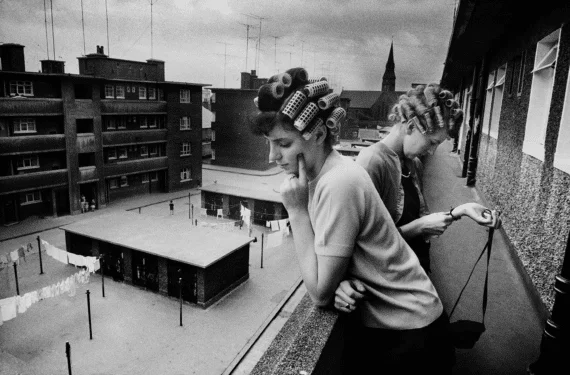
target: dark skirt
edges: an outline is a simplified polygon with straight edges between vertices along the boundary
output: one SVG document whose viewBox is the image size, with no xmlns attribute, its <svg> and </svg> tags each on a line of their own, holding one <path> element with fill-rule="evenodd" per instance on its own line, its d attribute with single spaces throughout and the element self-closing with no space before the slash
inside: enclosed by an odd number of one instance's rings
<svg viewBox="0 0 570 375">
<path fill-rule="evenodd" d="M 450 337 L 448 315 L 444 312 L 438 319 L 426 327 L 418 329 L 404 330 L 393 330 L 364 327 L 352 317 L 347 318 L 342 372 L 344 374 L 379 374 L 383 375 L 398 374 L 451 374 L 455 359 L 455 350 Z"/>
</svg>

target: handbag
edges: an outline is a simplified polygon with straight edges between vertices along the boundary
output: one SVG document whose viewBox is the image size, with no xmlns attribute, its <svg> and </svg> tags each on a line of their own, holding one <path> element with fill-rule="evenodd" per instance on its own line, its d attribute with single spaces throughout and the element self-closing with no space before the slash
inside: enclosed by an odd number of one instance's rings
<svg viewBox="0 0 570 375">
<path fill-rule="evenodd" d="M 456 348 L 465 349 L 472 349 L 486 328 L 484 322 L 487 305 L 488 291 L 488 285 L 489 267 L 494 229 L 495 228 L 489 228 L 489 230 L 487 242 L 472 269 L 470 274 L 457 299 L 449 315 L 450 320 L 461 297 L 471 278 L 476 266 L 483 255 L 487 250 L 487 264 L 483 294 L 482 309 L 482 318 L 481 322 L 466 320 L 459 320 L 450 323 L 450 331 L 453 344 Z"/>
</svg>

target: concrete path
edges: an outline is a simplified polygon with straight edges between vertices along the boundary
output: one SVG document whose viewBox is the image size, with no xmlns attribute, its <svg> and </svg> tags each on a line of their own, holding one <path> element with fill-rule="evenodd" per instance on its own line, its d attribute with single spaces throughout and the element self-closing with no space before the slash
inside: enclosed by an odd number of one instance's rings
<svg viewBox="0 0 570 375">
<path fill-rule="evenodd" d="M 485 318 L 486 330 L 473 349 L 457 349 L 457 363 L 454 373 L 458 375 L 495 374 L 507 375 L 526 374 L 526 367 L 538 358 L 540 342 L 545 318 L 544 312 L 537 308 L 524 278 L 524 270 L 518 267 L 519 262 L 513 257 L 501 230 L 496 230 L 494 236 L 489 275 L 489 291 L 487 313 Z M 464 218 L 450 226 L 442 236 L 432 241 L 432 278 L 443 299 L 445 308 L 450 311 L 487 239 L 487 229 L 479 226 L 469 218 Z M 444 142 L 433 155 L 426 160 L 424 178 L 426 199 L 431 212 L 447 211 L 453 206 L 468 202 L 477 202 L 485 205 L 484 200 L 476 188 L 465 187 L 465 178 L 460 178 L 461 167 L 458 155 L 450 153 L 452 146 L 451 142 Z M 481 321 L 482 313 L 481 301 L 483 292 L 485 264 L 482 259 L 462 297 L 451 320 L 465 319 Z"/>
</svg>

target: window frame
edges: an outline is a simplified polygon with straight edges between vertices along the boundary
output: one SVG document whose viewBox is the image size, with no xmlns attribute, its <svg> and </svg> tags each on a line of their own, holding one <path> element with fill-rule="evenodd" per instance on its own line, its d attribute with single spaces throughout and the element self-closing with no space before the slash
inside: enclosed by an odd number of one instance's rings
<svg viewBox="0 0 570 375">
<path fill-rule="evenodd" d="M 149 157 L 157 157 L 159 153 L 158 150 L 158 145 L 149 145 Z M 154 152 L 152 151 L 155 150 Z"/>
<path fill-rule="evenodd" d="M 21 200 L 20 205 L 27 205 L 32 204 L 39 203 L 43 202 L 41 195 L 41 192 L 38 190 L 34 190 L 36 191 L 28 192 L 24 193 L 24 199 L 23 203 Z M 32 199 L 30 201 L 28 198 L 31 194 Z M 37 197 L 36 199 L 36 195 L 37 193 Z"/>
<path fill-rule="evenodd" d="M 119 187 L 119 183 L 117 178 L 112 178 L 110 179 L 109 180 L 109 189 L 118 189 Z"/>
<path fill-rule="evenodd" d="M 147 145 L 140 145 L 140 151 L 139 153 L 141 157 L 147 157 L 149 156 L 149 152 L 148 147 Z"/>
<path fill-rule="evenodd" d="M 36 155 L 32 155 L 30 156 L 23 156 L 16 161 L 16 167 L 18 171 L 22 170 L 39 169 L 40 167 L 39 158 L 40 157 Z M 26 161 L 30 161 L 27 164 Z"/>
<path fill-rule="evenodd" d="M 153 87 L 149 87 L 148 90 L 148 99 L 152 100 L 156 100 L 156 89 Z"/>
<path fill-rule="evenodd" d="M 157 128 L 158 126 L 158 120 L 156 116 L 149 116 L 149 122 L 148 120 L 149 126 L 147 127 L 152 128 Z"/>
<path fill-rule="evenodd" d="M 180 171 L 180 182 L 185 182 L 190 181 L 192 180 L 191 175 L 191 168 L 189 167 L 182 167 Z"/>
<path fill-rule="evenodd" d="M 115 97 L 115 88 L 113 85 L 109 85 L 105 84 L 104 93 L 105 91 L 105 99 L 114 99 Z"/>
<path fill-rule="evenodd" d="M 128 176 L 124 175 L 126 176 L 121 176 L 119 179 L 119 186 L 121 187 L 125 187 L 129 186 L 128 181 Z"/>
<path fill-rule="evenodd" d="M 117 153 L 118 159 L 128 159 L 128 151 L 126 147 L 119 147 Z M 123 152 L 122 152 L 124 149 L 124 156 L 122 156 Z"/>
<path fill-rule="evenodd" d="M 180 156 L 191 156 L 191 143 L 189 142 L 182 142 L 181 147 Z"/>
<path fill-rule="evenodd" d="M 115 90 L 115 94 L 117 99 L 125 99 L 125 90 L 124 86 L 116 86 Z"/>
<path fill-rule="evenodd" d="M 150 182 L 149 173 L 144 173 L 143 172 L 141 181 L 143 184 L 148 183 Z"/>
<path fill-rule="evenodd" d="M 147 91 L 145 86 L 139 86 L 139 90 L 138 91 L 139 95 L 139 99 L 147 99 Z"/>
<path fill-rule="evenodd" d="M 9 83 L 10 96 L 34 96 L 33 82 L 31 81 L 15 80 L 11 80 Z M 29 92 L 25 92 L 28 90 L 29 88 Z"/>
<path fill-rule="evenodd" d="M 181 117 L 180 118 L 180 130 L 182 131 L 191 130 L 191 121 L 190 116 L 183 116 Z"/>
<path fill-rule="evenodd" d="M 116 160 L 117 158 L 117 149 L 113 147 L 114 148 L 109 148 L 107 152 L 107 160 Z M 111 156 L 112 155 L 114 156 Z"/>
<path fill-rule="evenodd" d="M 15 118 L 13 121 L 13 134 L 26 134 L 37 133 L 37 131 L 36 122 L 34 118 L 28 117 L 24 117 L 20 118 Z M 27 130 L 22 130 L 22 127 L 25 123 L 26 129 Z M 16 130 L 16 127 L 19 127 L 19 130 Z M 18 124 L 15 123 L 18 122 Z M 33 128 L 32 130 L 30 129 Z"/>
<path fill-rule="evenodd" d="M 180 89 L 180 103 L 191 104 L 191 90 L 189 89 Z"/>
</svg>

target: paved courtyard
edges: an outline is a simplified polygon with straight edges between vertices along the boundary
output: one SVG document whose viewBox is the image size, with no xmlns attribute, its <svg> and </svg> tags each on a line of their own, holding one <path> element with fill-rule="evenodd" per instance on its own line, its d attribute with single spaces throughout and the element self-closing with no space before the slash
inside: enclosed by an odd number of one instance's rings
<svg viewBox="0 0 570 375">
<path fill-rule="evenodd" d="M 0 326 L 0 374 L 67 374 L 66 341 L 71 344 L 72 374 L 220 374 L 227 370 L 267 323 L 284 300 L 299 283 L 300 275 L 292 249 L 292 239 L 288 237 L 282 246 L 263 250 L 263 268 L 261 268 L 261 242 L 251 243 L 249 280 L 206 310 L 188 303 L 183 305 L 183 327 L 180 326 L 179 301 L 105 278 L 105 298 L 102 297 L 101 275 L 93 274 L 88 284 L 78 286 L 75 296 L 66 294 L 40 301 L 34 304 L 24 313 Z M 44 274 L 39 275 L 39 254 L 30 255 L 18 267 L 20 295 L 58 282 L 78 271 L 74 266 L 61 264 L 44 253 L 42 257 Z M 225 222 L 230 220 L 199 216 L 200 194 L 194 194 L 189 201 L 188 196 L 175 200 L 175 215 L 169 216 L 168 201 L 141 207 L 141 215 L 151 215 L 167 220 L 188 220 L 188 203 L 195 204 L 194 216 L 198 221 Z M 204 170 L 204 184 L 216 181 L 231 184 L 252 188 L 278 187 L 282 179 L 282 175 L 262 176 L 250 176 Z M 58 228 L 0 242 L 0 254 L 5 254 L 30 241 L 37 248 L 37 236 L 60 248 L 65 249 L 64 232 Z M 15 295 L 14 272 L 12 266 L 0 271 L 0 299 Z M 93 340 L 90 341 L 86 290 L 90 291 Z M 251 234 L 261 240 L 261 233 L 267 233 L 267 228 L 254 226 Z M 247 235 L 245 226 L 241 231 L 237 227 L 232 230 Z"/>
</svg>

